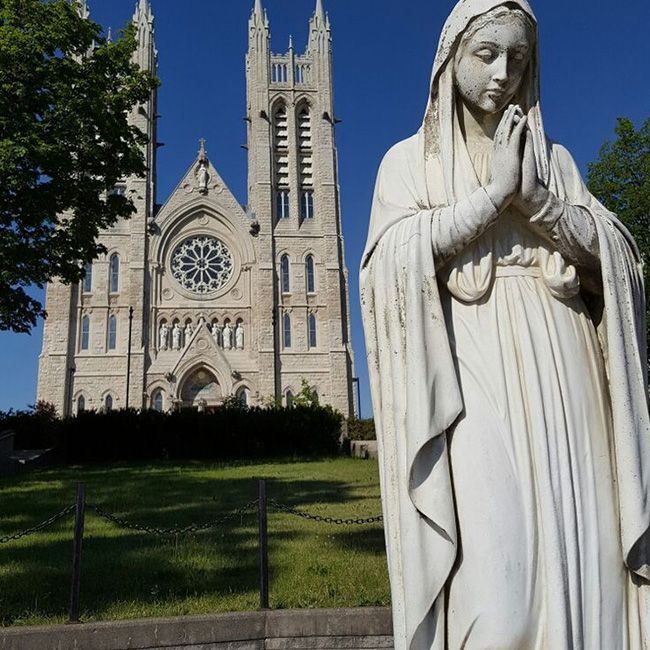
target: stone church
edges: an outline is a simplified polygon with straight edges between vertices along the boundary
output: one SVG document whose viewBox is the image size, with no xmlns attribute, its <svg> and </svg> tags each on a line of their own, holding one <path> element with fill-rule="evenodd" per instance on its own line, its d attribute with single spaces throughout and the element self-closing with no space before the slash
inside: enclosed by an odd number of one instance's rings
<svg viewBox="0 0 650 650">
<path fill-rule="evenodd" d="M 269 22 L 260 0 L 256 0 L 248 25 L 247 94 L 248 206 L 241 206 L 211 162 L 204 141 L 179 184 L 163 205 L 156 204 L 156 93 L 133 113 L 131 120 L 149 136 L 147 177 L 126 179 L 112 190 L 132 196 L 138 213 L 100 234 L 107 253 L 86 266 L 85 280 L 71 287 L 54 281 L 47 288 L 45 328 L 39 368 L 38 399 L 53 403 L 62 415 L 85 409 L 150 408 L 165 411 L 182 407 L 213 408 L 231 395 L 252 406 L 273 398 L 289 404 L 307 379 L 323 404 L 330 404 L 346 416 L 354 414 L 353 382 L 354 366 L 350 337 L 348 281 L 341 224 L 332 86 L 331 27 L 320 0 L 316 1 L 305 52 L 271 53 Z M 148 0 L 139 0 L 133 19 L 138 31 L 137 61 L 142 68 L 157 72 L 152 11 Z"/>
</svg>

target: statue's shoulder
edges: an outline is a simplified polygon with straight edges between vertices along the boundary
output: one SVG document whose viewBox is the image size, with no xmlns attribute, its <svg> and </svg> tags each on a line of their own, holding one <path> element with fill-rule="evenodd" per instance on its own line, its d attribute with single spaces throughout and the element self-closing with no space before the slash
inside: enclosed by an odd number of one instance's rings
<svg viewBox="0 0 650 650">
<path fill-rule="evenodd" d="M 395 144 L 388 150 L 384 156 L 380 166 L 380 172 L 389 173 L 398 170 L 402 170 L 416 164 L 419 150 L 419 138 L 417 133 L 412 136 Z"/>
</svg>

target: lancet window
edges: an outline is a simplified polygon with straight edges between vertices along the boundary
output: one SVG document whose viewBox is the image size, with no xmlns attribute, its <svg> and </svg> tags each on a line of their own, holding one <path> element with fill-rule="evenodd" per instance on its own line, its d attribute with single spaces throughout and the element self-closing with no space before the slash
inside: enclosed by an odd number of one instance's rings
<svg viewBox="0 0 650 650">
<path fill-rule="evenodd" d="M 283 338 L 284 348 L 291 348 L 292 342 L 291 315 L 286 312 L 283 317 Z"/>
<path fill-rule="evenodd" d="M 312 255 L 307 255 L 305 262 L 306 293 L 315 293 L 315 278 L 314 259 Z"/>
<path fill-rule="evenodd" d="M 89 350 L 90 328 L 90 320 L 89 316 L 85 315 L 82 319 L 81 327 L 80 346 L 80 350 Z"/>
<path fill-rule="evenodd" d="M 309 314 L 308 319 L 308 339 L 310 348 L 317 348 L 317 329 L 316 316 L 313 314 Z"/>
<path fill-rule="evenodd" d="M 154 394 L 152 402 L 153 409 L 162 413 L 164 404 L 163 401 L 163 395 L 161 390 L 157 390 Z"/>
<path fill-rule="evenodd" d="M 104 402 L 105 410 L 110 412 L 113 408 L 113 399 L 112 395 L 108 394 L 105 398 L 105 404 Z"/>
<path fill-rule="evenodd" d="M 110 261 L 109 267 L 110 279 L 110 292 L 115 293 L 119 291 L 119 284 L 120 262 L 119 255 L 115 253 L 111 256 Z"/>
<path fill-rule="evenodd" d="M 301 188 L 300 203 L 301 220 L 312 219 L 314 215 L 313 170 L 312 129 L 311 114 L 308 106 L 303 104 L 298 110 L 297 116 L 298 130 L 300 190 Z"/>
<path fill-rule="evenodd" d="M 116 350 L 117 346 L 117 319 L 115 315 L 111 315 L 109 318 L 108 329 L 108 350 Z"/>
<path fill-rule="evenodd" d="M 281 258 L 280 268 L 281 276 L 281 289 L 283 293 L 289 293 L 291 289 L 290 274 L 290 264 L 288 255 L 283 255 Z"/>
<path fill-rule="evenodd" d="M 276 194 L 276 219 L 285 219 L 289 217 L 289 154 L 288 150 L 289 142 L 288 119 L 287 109 L 284 103 L 280 103 L 276 108 L 273 114 L 273 129 L 274 167 Z"/>
<path fill-rule="evenodd" d="M 92 284 L 93 266 L 91 261 L 85 265 L 85 271 L 83 281 L 83 292 L 88 293 L 92 291 Z"/>
</svg>

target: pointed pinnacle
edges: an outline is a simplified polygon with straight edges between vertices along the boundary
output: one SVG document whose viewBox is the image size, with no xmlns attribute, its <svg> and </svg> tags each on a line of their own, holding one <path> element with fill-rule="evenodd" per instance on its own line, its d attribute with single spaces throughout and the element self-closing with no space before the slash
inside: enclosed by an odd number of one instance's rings
<svg viewBox="0 0 650 650">
<path fill-rule="evenodd" d="M 289 37 L 289 50 L 293 50 L 293 38 L 291 34 Z"/>
<path fill-rule="evenodd" d="M 264 13 L 261 0 L 255 0 L 254 13 L 261 19 L 263 19 L 264 15 Z"/>
<path fill-rule="evenodd" d="M 198 154 L 199 160 L 202 161 L 207 161 L 207 152 L 205 148 L 206 141 L 203 137 L 199 139 L 200 148 Z"/>
<path fill-rule="evenodd" d="M 106 41 L 108 44 L 112 43 L 112 29 L 109 25 L 108 29 Z"/>
<path fill-rule="evenodd" d="M 150 20 L 153 16 L 149 0 L 138 0 L 135 10 L 133 18 L 134 22 L 140 20 Z"/>
<path fill-rule="evenodd" d="M 78 0 L 77 5 L 77 11 L 79 16 L 83 19 L 88 19 L 90 16 L 90 12 L 86 0 Z"/>
<path fill-rule="evenodd" d="M 315 16 L 317 16 L 321 21 L 323 24 L 325 21 L 325 13 L 323 7 L 322 0 L 316 0 Z"/>
</svg>

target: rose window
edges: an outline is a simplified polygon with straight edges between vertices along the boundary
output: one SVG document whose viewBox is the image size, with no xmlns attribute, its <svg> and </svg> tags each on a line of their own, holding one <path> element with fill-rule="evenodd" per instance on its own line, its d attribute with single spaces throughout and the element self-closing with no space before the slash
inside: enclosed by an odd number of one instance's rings
<svg viewBox="0 0 650 650">
<path fill-rule="evenodd" d="M 171 271 L 173 276 L 180 284 L 184 288 L 194 293 L 205 294 L 220 289 L 230 278 L 233 271 L 233 262 L 231 253 L 223 242 L 217 238 L 206 236 L 198 236 L 187 239 L 178 246 L 172 255 L 171 264 Z"/>
</svg>

